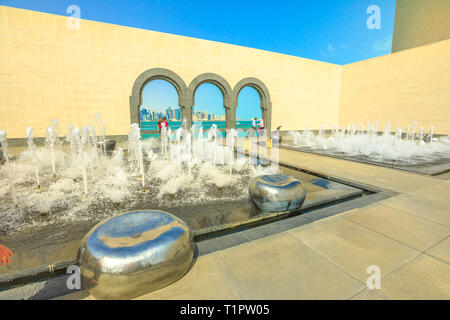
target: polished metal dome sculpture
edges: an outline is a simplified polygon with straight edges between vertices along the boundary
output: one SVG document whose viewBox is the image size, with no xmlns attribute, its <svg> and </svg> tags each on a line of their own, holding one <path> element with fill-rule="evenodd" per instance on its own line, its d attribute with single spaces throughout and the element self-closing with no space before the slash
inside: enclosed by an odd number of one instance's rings
<svg viewBox="0 0 450 320">
<path fill-rule="evenodd" d="M 249 194 L 252 201 L 259 210 L 267 212 L 276 212 L 291 211 L 301 207 L 306 197 L 306 192 L 302 182 L 296 178 L 278 174 L 274 175 L 264 175 L 254 178 L 249 185 Z"/>
<path fill-rule="evenodd" d="M 94 297 L 102 299 L 129 299 L 164 287 L 181 278 L 188 270 L 192 264 L 194 253 L 194 246 L 192 234 L 185 223 L 173 215 L 162 211 L 151 210 L 147 211 L 135 211 L 127 212 L 100 222 L 90 230 L 82 240 L 78 254 L 83 288 L 88 290 Z"/>
</svg>

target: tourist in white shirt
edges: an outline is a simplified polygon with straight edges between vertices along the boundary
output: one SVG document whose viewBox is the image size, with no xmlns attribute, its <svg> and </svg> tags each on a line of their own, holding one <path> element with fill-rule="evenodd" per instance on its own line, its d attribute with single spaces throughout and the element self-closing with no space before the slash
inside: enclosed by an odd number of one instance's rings
<svg viewBox="0 0 450 320">
<path fill-rule="evenodd" d="M 254 118 L 252 122 L 252 128 L 256 131 L 257 130 L 256 127 L 256 122 L 257 118 Z"/>
<path fill-rule="evenodd" d="M 260 118 L 259 126 L 258 131 L 258 133 L 260 136 L 263 135 L 264 129 L 264 122 L 262 118 Z"/>
</svg>

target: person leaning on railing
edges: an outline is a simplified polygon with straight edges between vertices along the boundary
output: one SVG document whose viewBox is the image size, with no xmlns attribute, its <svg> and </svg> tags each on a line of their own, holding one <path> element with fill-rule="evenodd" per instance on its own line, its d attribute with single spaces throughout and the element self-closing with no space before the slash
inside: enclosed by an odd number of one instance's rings
<svg viewBox="0 0 450 320">
<path fill-rule="evenodd" d="M 0 244 L 0 261 L 3 266 L 6 266 L 10 261 L 10 257 L 13 256 L 13 253 L 6 247 Z"/>
</svg>

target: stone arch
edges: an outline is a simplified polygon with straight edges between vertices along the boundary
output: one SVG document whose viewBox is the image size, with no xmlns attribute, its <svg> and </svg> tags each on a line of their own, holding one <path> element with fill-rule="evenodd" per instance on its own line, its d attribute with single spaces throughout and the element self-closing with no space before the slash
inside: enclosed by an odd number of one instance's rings
<svg viewBox="0 0 450 320">
<path fill-rule="evenodd" d="M 267 135 L 270 136 L 271 132 L 271 125 L 272 105 L 268 89 L 264 83 L 260 80 L 256 78 L 251 77 L 247 77 L 239 81 L 235 86 L 233 90 L 232 99 L 232 106 L 230 114 L 230 126 L 235 128 L 236 118 L 236 109 L 238 104 L 238 100 L 239 94 L 243 88 L 248 86 L 254 88 L 258 93 L 260 97 L 260 106 L 262 110 L 262 116 L 264 121 L 264 125 L 266 129 Z"/>
<path fill-rule="evenodd" d="M 186 95 L 186 99 L 191 106 L 191 113 L 190 122 L 188 119 L 188 123 L 192 123 L 192 108 L 195 103 L 195 92 L 199 86 L 205 83 L 209 83 L 213 84 L 217 86 L 221 92 L 223 97 L 223 105 L 225 109 L 225 117 L 227 125 L 228 114 L 232 104 L 232 90 L 229 84 L 224 78 L 217 74 L 213 73 L 203 73 L 194 78 L 191 82 L 187 90 Z M 228 125 L 225 126 L 228 128 Z"/>
<path fill-rule="evenodd" d="M 223 96 L 223 103 L 225 107 L 230 107 L 231 103 L 232 90 L 231 87 L 225 79 L 219 75 L 212 73 L 203 73 L 192 80 L 188 88 L 187 94 L 192 98 L 192 107 L 195 103 L 195 93 L 197 88 L 201 85 L 205 83 L 209 83 L 213 84 L 217 86 L 221 92 Z"/>
<path fill-rule="evenodd" d="M 139 112 L 139 108 L 142 104 L 142 91 L 146 84 L 153 80 L 159 79 L 160 80 L 165 80 L 172 84 L 175 88 L 178 94 L 179 104 L 183 111 L 186 107 L 185 95 L 187 88 L 186 84 L 180 76 L 174 72 L 170 70 L 162 68 L 152 68 L 140 74 L 133 84 L 132 93 L 130 97 L 130 117 L 131 123 L 138 123 L 140 126 Z"/>
</svg>

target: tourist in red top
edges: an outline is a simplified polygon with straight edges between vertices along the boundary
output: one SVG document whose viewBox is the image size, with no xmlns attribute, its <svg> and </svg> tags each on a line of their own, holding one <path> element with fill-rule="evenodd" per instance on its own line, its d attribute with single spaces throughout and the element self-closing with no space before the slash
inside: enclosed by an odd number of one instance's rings
<svg viewBox="0 0 450 320">
<path fill-rule="evenodd" d="M 6 247 L 0 244 L 0 263 L 4 266 L 6 266 L 10 261 L 10 257 L 13 256 L 13 253 Z"/>
<path fill-rule="evenodd" d="M 162 122 L 167 129 L 168 127 L 168 122 L 166 121 L 166 117 L 164 117 L 163 120 L 163 122 Z"/>
</svg>

